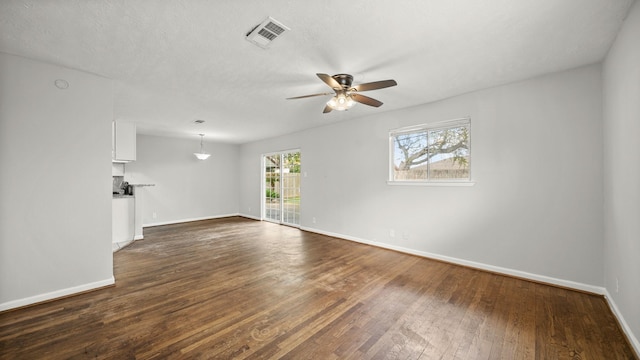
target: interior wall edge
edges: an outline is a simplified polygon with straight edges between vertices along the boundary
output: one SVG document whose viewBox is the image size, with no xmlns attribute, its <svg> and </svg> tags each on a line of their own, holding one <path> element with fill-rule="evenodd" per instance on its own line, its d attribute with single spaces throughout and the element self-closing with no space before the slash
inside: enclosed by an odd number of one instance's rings
<svg viewBox="0 0 640 360">
<path fill-rule="evenodd" d="M 94 290 L 115 284 L 115 276 L 110 276 L 112 277 L 103 280 L 80 285 L 64 289 L 62 289 L 25 298 L 14 300 L 0 304 L 0 312 L 19 308 L 40 303 L 58 299 Z"/>
<path fill-rule="evenodd" d="M 609 307 L 616 318 L 623 332 L 626 336 L 631 346 L 634 350 L 638 358 L 640 358 L 640 339 L 636 338 L 628 323 L 627 323 L 614 300 L 614 299 L 606 288 L 604 289 L 605 293 L 604 296 L 606 300 Z"/>
</svg>

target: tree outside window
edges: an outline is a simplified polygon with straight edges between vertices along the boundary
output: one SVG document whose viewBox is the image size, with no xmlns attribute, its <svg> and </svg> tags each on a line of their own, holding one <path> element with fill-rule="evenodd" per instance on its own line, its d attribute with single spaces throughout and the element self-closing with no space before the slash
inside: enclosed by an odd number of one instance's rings
<svg viewBox="0 0 640 360">
<path fill-rule="evenodd" d="M 440 181 L 453 181 L 470 180 L 470 148 L 469 143 L 470 123 L 469 119 L 464 119 L 431 126 L 427 125 L 392 131 L 390 135 L 390 144 L 392 160 L 390 175 L 392 181 L 408 181 L 417 182 Z"/>
</svg>

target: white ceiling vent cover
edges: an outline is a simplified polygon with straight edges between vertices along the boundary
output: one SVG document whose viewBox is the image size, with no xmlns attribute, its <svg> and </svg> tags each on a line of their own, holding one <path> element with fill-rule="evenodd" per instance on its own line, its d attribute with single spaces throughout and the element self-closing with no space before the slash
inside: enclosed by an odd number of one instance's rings
<svg viewBox="0 0 640 360">
<path fill-rule="evenodd" d="M 273 40 L 282 35 L 285 31 L 289 31 L 291 29 L 286 26 L 271 17 L 267 17 L 263 22 L 255 27 L 246 35 L 246 39 L 251 42 L 263 48 L 267 48 Z"/>
</svg>

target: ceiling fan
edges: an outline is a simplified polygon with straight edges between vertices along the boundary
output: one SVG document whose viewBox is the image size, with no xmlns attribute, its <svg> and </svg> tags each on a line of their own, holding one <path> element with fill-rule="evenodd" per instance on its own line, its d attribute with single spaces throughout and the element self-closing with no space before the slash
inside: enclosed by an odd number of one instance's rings
<svg viewBox="0 0 640 360">
<path fill-rule="evenodd" d="M 396 80 L 387 80 L 371 82 L 352 86 L 353 76 L 348 74 L 338 74 L 331 76 L 327 74 L 317 73 L 317 76 L 330 87 L 334 90 L 334 93 L 328 92 L 287 98 L 287 100 L 305 98 L 319 96 L 334 95 L 327 103 L 322 113 L 327 113 L 336 110 L 340 111 L 347 110 L 353 106 L 356 102 L 375 107 L 380 107 L 383 103 L 375 99 L 359 94 L 360 92 L 380 89 L 397 85 Z"/>
</svg>

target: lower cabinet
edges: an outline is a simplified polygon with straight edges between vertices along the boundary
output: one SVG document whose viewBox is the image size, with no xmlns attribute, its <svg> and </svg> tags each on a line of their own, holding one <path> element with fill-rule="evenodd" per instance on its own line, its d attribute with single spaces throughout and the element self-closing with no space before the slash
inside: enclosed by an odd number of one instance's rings
<svg viewBox="0 0 640 360">
<path fill-rule="evenodd" d="M 123 197 L 121 198 L 113 198 L 112 203 L 112 249 L 115 251 L 133 241 L 135 236 L 134 211 L 134 203 L 135 199 L 132 197 Z"/>
</svg>

